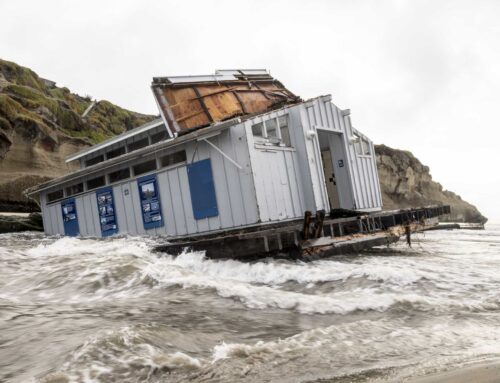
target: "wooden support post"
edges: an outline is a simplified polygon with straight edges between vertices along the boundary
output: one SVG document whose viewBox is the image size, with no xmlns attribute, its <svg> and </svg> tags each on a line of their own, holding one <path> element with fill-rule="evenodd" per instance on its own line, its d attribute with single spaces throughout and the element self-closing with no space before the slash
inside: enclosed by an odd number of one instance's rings
<svg viewBox="0 0 500 383">
<path fill-rule="evenodd" d="M 320 238 L 323 230 L 323 223 L 325 216 L 325 212 L 324 210 L 320 210 L 316 212 L 316 221 L 314 227 L 314 237 L 316 238 Z"/>
<path fill-rule="evenodd" d="M 343 236 L 343 230 L 342 223 L 339 223 L 338 226 L 339 226 L 339 230 L 340 236 Z"/>
<path fill-rule="evenodd" d="M 306 211 L 305 214 L 303 225 L 303 238 L 304 240 L 308 240 L 309 239 L 310 231 L 310 225 L 312 213 L 310 211 Z"/>
</svg>

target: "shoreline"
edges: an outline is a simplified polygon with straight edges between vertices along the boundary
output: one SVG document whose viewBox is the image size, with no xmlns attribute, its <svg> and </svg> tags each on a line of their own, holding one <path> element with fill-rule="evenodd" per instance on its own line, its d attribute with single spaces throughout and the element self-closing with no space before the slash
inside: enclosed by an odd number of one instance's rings
<svg viewBox="0 0 500 383">
<path fill-rule="evenodd" d="M 500 382 L 500 360 L 494 360 L 492 361 L 488 361 L 476 363 L 441 372 L 432 373 L 425 375 L 412 377 L 404 381 L 408 383 L 472 383 L 496 383 Z M 391 383 L 396 383 L 396 381 L 391 381 Z"/>
</svg>

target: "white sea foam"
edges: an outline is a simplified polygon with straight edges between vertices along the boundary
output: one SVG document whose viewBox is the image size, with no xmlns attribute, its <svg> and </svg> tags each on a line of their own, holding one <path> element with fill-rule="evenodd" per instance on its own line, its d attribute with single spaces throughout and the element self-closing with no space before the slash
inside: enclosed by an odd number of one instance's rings
<svg viewBox="0 0 500 383">
<path fill-rule="evenodd" d="M 339 262 L 331 260 L 306 263 L 298 262 L 294 263 L 288 262 L 265 262 L 247 263 L 231 260 L 212 260 L 206 259 L 201 252 L 185 252 L 176 257 L 166 257 L 165 264 L 180 267 L 199 274 L 213 277 L 237 280 L 243 282 L 277 285 L 292 281 L 303 284 L 346 280 L 350 278 L 365 278 L 375 281 L 379 280 L 399 285 L 406 285 L 414 283 L 427 275 L 412 269 L 410 264 L 407 268 L 402 268 L 389 262 L 368 261 L 362 264 Z"/>
<path fill-rule="evenodd" d="M 294 354 L 298 353 L 306 358 L 312 352 L 324 353 L 323 357 L 331 359 L 334 366 L 352 362 L 351 358 L 365 358 L 369 360 L 377 360 L 402 354 L 408 357 L 414 353 L 413 357 L 418 358 L 423 349 L 427 351 L 423 355 L 433 354 L 437 350 L 448 349 L 450 356 L 453 349 L 457 355 L 464 356 L 464 353 L 470 356 L 500 353 L 500 330 L 498 326 L 482 324 L 450 318 L 430 327 L 409 327 L 400 319 L 364 320 L 308 330 L 290 337 L 266 342 L 260 341 L 253 344 L 237 343 L 222 343 L 214 347 L 212 355 L 212 364 L 222 359 L 237 358 L 253 358 L 271 360 L 275 358 L 287 358 L 286 354 Z M 407 359 L 408 365 L 413 361 Z"/>
<path fill-rule="evenodd" d="M 167 352 L 145 341 L 140 333 L 131 327 L 126 326 L 116 330 L 103 331 L 90 338 L 71 355 L 58 372 L 46 376 L 42 381 L 48 383 L 64 378 L 71 382 L 79 382 L 83 381 L 96 382 L 122 381 L 134 376 L 133 381 L 139 381 L 148 380 L 150 376 L 160 371 L 169 371 L 182 370 L 187 371 L 202 368 L 202 361 L 179 351 Z"/>
</svg>

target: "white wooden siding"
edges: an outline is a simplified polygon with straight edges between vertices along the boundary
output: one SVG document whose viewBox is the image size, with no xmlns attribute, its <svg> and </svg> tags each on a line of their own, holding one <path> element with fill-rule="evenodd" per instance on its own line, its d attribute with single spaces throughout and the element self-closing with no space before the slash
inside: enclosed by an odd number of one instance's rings
<svg viewBox="0 0 500 383">
<path fill-rule="evenodd" d="M 338 188 L 342 208 L 366 210 L 381 209 L 382 203 L 373 145 L 370 140 L 371 156 L 359 156 L 350 140 L 356 130 L 352 127 L 349 116 L 332 104 L 330 96 L 322 96 L 304 103 L 268 113 L 233 126 L 207 139 L 243 168 L 238 168 L 213 147 L 202 140 L 189 142 L 152 155 L 156 157 L 184 149 L 188 162 L 210 159 L 219 214 L 214 217 L 194 220 L 186 164 L 181 164 L 152 172 L 157 176 L 164 226 L 147 230 L 144 229 L 137 180 L 134 178 L 112 185 L 119 234 L 160 235 L 175 237 L 254 224 L 260 222 L 271 222 L 302 217 L 305 211 L 328 210 L 329 206 L 319 140 L 319 131 L 335 135 L 336 145 L 343 149 L 333 153 L 335 174 L 345 173 Z M 255 122 L 288 114 L 291 148 L 256 145 L 250 128 Z M 75 197 L 81 236 L 101 236 L 95 189 Z M 64 234 L 60 202 L 46 205 L 46 194 L 56 189 L 41 192 L 41 198 L 45 231 L 49 234 Z M 144 161 L 146 157 L 108 169 L 106 173 Z M 345 160 L 343 169 L 338 168 L 338 159 Z M 86 182 L 88 177 L 82 177 L 82 182 Z"/>
</svg>

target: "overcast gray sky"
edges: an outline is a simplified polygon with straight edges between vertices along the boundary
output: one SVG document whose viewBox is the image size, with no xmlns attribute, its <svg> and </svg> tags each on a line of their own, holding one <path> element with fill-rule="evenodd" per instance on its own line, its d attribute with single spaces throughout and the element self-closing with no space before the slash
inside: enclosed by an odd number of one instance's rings
<svg viewBox="0 0 500 383">
<path fill-rule="evenodd" d="M 208 1 L 62 1 L 0 0 L 0 57 L 31 68 L 43 77 L 49 78 L 77 93 L 111 101 L 130 110 L 158 114 L 149 86 L 153 76 L 210 73 L 219 68 L 267 68 L 291 90 L 304 98 L 331 93 L 337 106 L 351 109 L 353 124 L 376 142 L 411 151 L 430 168 L 434 179 L 476 205 L 492 222 L 500 222 L 499 188 L 500 102 L 500 1 L 372 1 L 368 0 L 330 1 Z"/>
</svg>

